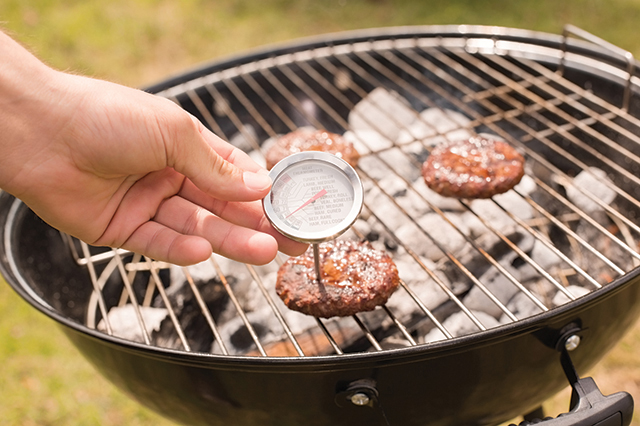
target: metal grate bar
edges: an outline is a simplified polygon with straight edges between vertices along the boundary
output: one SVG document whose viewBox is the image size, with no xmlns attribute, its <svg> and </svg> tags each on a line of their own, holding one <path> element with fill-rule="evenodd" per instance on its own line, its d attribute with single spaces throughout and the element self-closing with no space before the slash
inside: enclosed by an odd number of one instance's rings
<svg viewBox="0 0 640 426">
<path fill-rule="evenodd" d="M 276 133 L 268 122 L 258 111 L 254 104 L 248 99 L 248 95 L 241 91 L 237 84 L 232 80 L 225 80 L 224 82 L 231 92 L 240 102 L 245 109 L 250 115 L 271 138 L 276 135 Z M 258 92 L 253 94 L 254 95 L 267 102 L 272 110 L 278 111 L 280 119 L 286 116 L 279 107 L 277 103 L 273 101 L 267 93 L 258 86 L 254 79 L 249 76 L 244 76 L 243 80 L 251 85 L 252 88 Z M 261 151 L 260 147 L 252 136 L 251 138 L 251 142 L 253 146 L 257 151 Z M 206 86 L 213 88 L 216 86 Z"/>
<path fill-rule="evenodd" d="M 342 350 L 335 340 L 333 336 L 328 330 L 322 321 L 318 318 L 316 318 L 316 322 L 325 336 L 327 338 L 335 353 L 339 355 L 343 354 Z"/>
<path fill-rule="evenodd" d="M 613 119 L 619 117 L 629 120 L 631 124 L 640 125 L 639 121 L 623 111 L 599 98 L 563 78 L 558 78 L 558 74 L 541 65 L 525 59 L 516 59 L 523 65 L 537 72 L 540 77 L 535 77 L 535 81 L 527 82 L 531 84 L 521 84 L 522 89 L 528 89 L 536 86 L 542 88 L 548 93 L 553 96 L 552 100 L 568 105 L 589 118 L 578 120 L 562 111 L 557 109 L 557 104 L 553 104 L 557 113 L 565 118 L 567 122 L 597 138 L 608 147 L 632 159 L 636 162 L 640 162 L 640 158 L 635 153 L 612 141 L 601 133 L 594 130 L 591 126 L 594 122 L 599 122 L 629 140 L 640 146 L 640 137 L 616 123 Z M 571 93 L 566 93 L 554 89 L 552 83 L 562 86 Z M 581 102 L 588 102 L 597 106 L 604 111 L 596 111 Z M 509 69 L 514 70 L 516 66 L 510 64 Z M 499 64 L 509 63 L 503 60 Z M 549 104 L 548 100 L 545 104 Z"/>
<path fill-rule="evenodd" d="M 211 111 L 205 106 L 200 96 L 197 95 L 194 90 L 186 91 L 186 94 L 191 102 L 195 105 L 205 121 L 205 123 L 211 127 L 211 128 L 220 130 L 216 123 Z M 218 105 L 224 105 L 222 102 Z"/>
<path fill-rule="evenodd" d="M 159 276 L 158 277 L 158 272 L 153 262 L 149 257 L 145 257 L 146 262 L 150 263 L 150 272 L 159 293 L 167 310 L 171 320 L 173 324 L 181 342 L 183 346 L 186 351 L 191 351 L 191 349 L 183 330 L 171 305 Z"/>
<path fill-rule="evenodd" d="M 221 350 L 224 355 L 228 355 L 229 353 L 223 340 L 218 330 L 218 328 L 209 310 L 206 305 L 200 292 L 198 289 L 188 268 L 184 267 L 186 268 L 182 268 L 183 272 L 192 291 L 195 297 L 199 307 L 205 318 L 207 323 L 211 330 L 216 340 L 220 346 Z"/>
<path fill-rule="evenodd" d="M 247 267 L 256 284 L 257 284 L 265 299 L 269 305 L 273 313 L 276 317 L 282 326 L 287 336 L 291 343 L 294 347 L 299 356 L 304 356 L 304 353 L 298 342 L 295 337 L 290 327 L 276 306 L 273 300 L 264 285 L 261 278 L 257 273 L 255 269 L 252 265 L 246 264 Z"/>
<path fill-rule="evenodd" d="M 439 328 L 447 338 L 452 338 L 452 336 L 448 330 L 441 324 L 419 298 L 401 278 L 399 286 L 400 285 L 409 295 L 413 300 L 431 320 L 435 326 Z M 382 307 L 403 336 L 411 346 L 416 344 L 414 339 L 409 333 L 407 328 L 391 311 L 385 304 Z M 376 218 L 379 224 L 382 226 L 392 235 L 388 227 L 366 206 L 364 207 L 370 215 Z M 419 263 L 422 267 L 432 278 L 437 276 L 420 261 Z M 353 230 L 360 240 L 365 240 L 365 237 L 354 225 Z M 451 291 L 442 282 L 441 280 L 437 279 L 446 289 L 446 291 Z M 401 240 L 397 239 L 396 240 L 398 244 L 402 244 Z"/>
<path fill-rule="evenodd" d="M 87 265 L 91 281 L 94 288 L 94 292 L 92 296 L 94 295 L 97 299 L 100 312 L 104 321 L 105 327 L 108 334 L 112 335 L 113 333 L 108 317 L 106 305 L 102 293 L 102 288 L 98 282 L 98 278 L 95 271 L 94 264 L 90 261 L 89 248 L 87 244 L 81 241 L 82 252 L 87 260 L 86 266 Z"/>
<path fill-rule="evenodd" d="M 116 259 L 117 267 L 129 297 L 128 296 L 128 300 L 130 300 L 135 312 L 138 323 L 140 327 L 145 344 L 150 345 L 150 338 L 145 324 L 144 319 L 141 313 L 140 308 L 134 293 L 132 287 L 129 274 L 125 270 L 124 265 L 120 256 L 116 252 L 114 255 L 114 259 Z"/>
<path fill-rule="evenodd" d="M 628 75 L 625 86 L 622 104 L 622 109 L 627 111 L 631 94 L 631 82 L 635 68 L 635 63 L 633 55 L 628 51 L 622 49 L 606 41 L 575 26 L 569 24 L 565 26 L 563 31 L 562 52 L 560 64 L 558 71 L 560 75 L 564 72 L 565 68 L 567 41 L 570 35 L 573 35 L 605 48 L 612 52 L 614 52 L 625 59 L 627 63 L 627 71 Z"/>
<path fill-rule="evenodd" d="M 313 80 L 319 83 L 342 105 L 349 110 L 352 110 L 356 105 L 351 101 L 329 81 L 322 75 L 315 70 L 309 64 L 300 64 L 301 69 L 305 71 Z M 319 58 L 318 63 L 332 75 L 340 73 L 338 68 L 325 58 Z M 367 94 L 366 90 L 350 81 L 349 88 L 357 93 L 360 98 L 364 98 Z M 348 58 L 343 58 L 343 63 L 351 69 L 358 71 L 358 66 L 352 61 L 347 62 Z M 365 117 L 364 120 L 374 129 L 380 131 L 381 129 L 378 124 L 373 121 L 369 120 Z M 377 83 L 367 72 L 359 75 L 368 77 L 368 82 L 375 85 Z M 336 119 L 345 129 L 349 127 L 348 123 L 341 118 Z M 381 112 L 385 112 L 385 105 L 376 104 L 376 108 Z M 398 125 L 399 123 L 393 116 L 391 121 Z M 419 114 L 415 112 L 416 119 L 419 119 Z M 366 141 L 361 140 L 360 142 L 366 145 Z"/>
<path fill-rule="evenodd" d="M 318 128 L 322 128 L 322 124 L 311 114 L 307 110 L 304 104 L 275 76 L 271 70 L 261 70 L 261 73 L 278 93 L 282 95 L 285 99 L 294 109 L 298 113 L 302 115 L 314 126 Z M 293 130 L 297 127 L 295 126 L 289 130 Z"/>
<path fill-rule="evenodd" d="M 129 299 L 130 295 L 135 294 L 125 285 L 122 290 L 118 306 L 124 306 Z M 126 276 L 129 283 L 133 282 L 138 272 L 138 270 L 134 268 L 127 269 L 123 263 L 123 268 L 126 272 Z M 140 261 L 141 255 L 137 254 L 133 254 L 132 263 L 136 263 Z M 117 254 L 114 258 L 118 257 L 120 259 L 119 263 L 122 263 L 122 258 Z M 145 306 L 144 302 L 147 300 L 143 298 L 143 302 L 142 305 Z"/>
<path fill-rule="evenodd" d="M 73 258 L 77 265 L 84 266 L 91 262 L 95 265 L 113 259 L 115 253 L 122 255 L 130 252 L 122 249 L 118 249 L 100 252 L 101 253 L 90 255 L 88 258 L 79 252 L 76 243 L 82 244 L 69 235 L 61 232 L 59 234 L 68 247 Z"/>
<path fill-rule="evenodd" d="M 367 339 L 371 344 L 374 349 L 378 351 L 382 351 L 382 348 L 379 343 L 375 337 L 364 323 L 357 314 L 352 316 L 354 320 L 360 328 Z"/>
<path fill-rule="evenodd" d="M 249 333 L 261 356 L 268 356 L 264 348 L 260 342 L 258 335 L 248 319 L 246 314 L 240 304 L 234 292 L 230 286 L 220 267 L 213 256 L 210 259 L 210 260 L 218 274 L 218 275 L 238 314 L 241 318 L 244 325 Z"/>
<path fill-rule="evenodd" d="M 368 71 L 357 63 L 350 57 L 346 55 L 336 55 L 336 59 L 340 60 L 344 65 L 360 76 L 367 79 L 368 83 L 375 87 L 384 87 L 384 83 L 375 77 Z M 427 105 L 431 107 L 437 107 L 437 105 L 430 99 L 418 91 L 416 91 L 413 87 L 404 85 L 400 82 L 403 88 L 407 90 Z M 357 93 L 362 97 L 366 96 L 367 93 L 364 87 Z M 385 111 L 384 105 L 378 105 L 380 111 Z M 429 123 L 422 122 L 428 126 L 431 127 Z M 436 130 L 435 134 L 440 134 Z M 354 107 L 352 103 L 350 107 Z M 384 72 L 384 68 L 378 67 L 381 68 Z M 394 143 L 394 140 L 389 142 Z M 386 76 L 390 78 L 390 75 Z"/>
<path fill-rule="evenodd" d="M 99 312 L 102 316 L 102 309 L 100 308 L 99 301 L 100 297 L 103 297 L 102 290 L 110 276 L 116 269 L 116 260 L 112 259 L 104 268 L 102 272 L 95 282 L 93 281 L 95 274 L 92 275 L 88 266 L 89 274 L 94 289 L 100 289 L 100 292 L 93 291 L 89 299 L 88 304 L 86 323 L 89 328 L 96 329 L 98 323 L 97 320 L 97 315 Z"/>
<path fill-rule="evenodd" d="M 394 324 L 400 331 L 403 337 L 408 341 L 411 346 L 415 346 L 416 344 L 415 339 L 411 335 L 406 327 L 391 311 L 386 305 L 381 306 L 385 311 Z"/>
</svg>

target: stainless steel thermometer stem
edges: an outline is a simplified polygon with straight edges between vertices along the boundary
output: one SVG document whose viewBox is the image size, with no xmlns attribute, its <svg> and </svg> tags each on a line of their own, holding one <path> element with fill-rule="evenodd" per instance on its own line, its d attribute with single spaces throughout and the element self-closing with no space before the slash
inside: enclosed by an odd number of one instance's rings
<svg viewBox="0 0 640 426">
<path fill-rule="evenodd" d="M 319 247 L 318 243 L 313 243 L 312 246 L 313 247 L 314 263 L 316 276 L 316 280 L 321 284 L 320 261 L 319 251 Z"/>
<path fill-rule="evenodd" d="M 345 161 L 330 153 L 314 151 L 294 153 L 282 160 L 273 167 L 269 174 L 273 182 L 270 193 L 263 199 L 263 208 L 268 219 L 279 232 L 291 239 L 313 245 L 316 277 L 320 280 L 320 260 L 318 244 L 336 238 L 348 229 L 357 219 L 363 204 L 363 191 L 362 184 L 355 170 Z"/>
</svg>

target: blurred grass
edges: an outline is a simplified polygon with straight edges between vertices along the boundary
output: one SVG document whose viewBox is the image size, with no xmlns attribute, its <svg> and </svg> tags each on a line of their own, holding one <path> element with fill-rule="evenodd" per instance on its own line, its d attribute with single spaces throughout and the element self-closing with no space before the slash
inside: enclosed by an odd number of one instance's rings
<svg viewBox="0 0 640 426">
<path fill-rule="evenodd" d="M 113 1 L 83 0 L 3 0 L 0 4 L 0 25 L 53 67 L 139 87 L 150 84 L 203 62 L 262 46 L 296 38 L 346 30 L 397 25 L 470 24 L 493 25 L 560 33 L 564 24 L 572 23 L 640 57 L 640 39 L 637 34 L 640 17 L 640 0 L 539 0 L 535 2 L 487 0 L 261 0 L 208 1 L 204 0 L 119 0 Z M 71 345 L 53 322 L 37 313 L 0 281 L 0 426 L 61 425 L 172 425 L 135 403 L 103 379 Z M 625 390 L 633 394 L 636 401 L 640 401 L 640 324 L 636 326 L 623 341 L 591 372 L 605 394 Z M 546 403 L 548 414 L 556 415 L 567 408 L 568 391 Z M 640 426 L 640 415 L 636 414 L 633 425 Z"/>
<path fill-rule="evenodd" d="M 560 33 L 565 23 L 572 23 L 636 54 L 640 54 L 640 41 L 636 35 L 640 14 L 640 2 L 636 0 L 597 1 L 593 0 L 541 0 L 534 2 L 488 0 L 325 0 L 232 0 L 228 1 L 184 0 L 73 1 L 69 0 L 3 0 L 0 4 L 0 19 L 6 28 L 53 66 L 136 86 L 145 85 L 198 63 L 254 47 L 299 37 L 366 27 L 435 24 L 473 24 L 496 25 Z"/>
</svg>

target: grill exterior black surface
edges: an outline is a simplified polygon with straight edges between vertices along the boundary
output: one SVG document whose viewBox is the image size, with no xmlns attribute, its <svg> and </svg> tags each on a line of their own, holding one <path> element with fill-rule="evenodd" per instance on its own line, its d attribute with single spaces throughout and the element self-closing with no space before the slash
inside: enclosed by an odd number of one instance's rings
<svg viewBox="0 0 640 426">
<path fill-rule="evenodd" d="M 320 320 L 302 331 L 271 292 L 273 272 L 282 259 L 267 268 L 241 265 L 255 297 L 241 296 L 241 274 L 218 258 L 210 262 L 216 277 L 199 282 L 195 268 L 183 270 L 121 251 L 89 247 L 51 230 L 18 201 L 1 193 L 2 274 L 21 296 L 61 324 L 66 334 L 103 374 L 142 403 L 183 424 L 286 425 L 494 425 L 532 410 L 567 384 L 561 358 L 567 332 L 580 340 L 570 359 L 582 375 L 612 348 L 637 318 L 640 301 L 638 240 L 640 204 L 640 125 L 634 59 L 598 39 L 596 44 L 558 36 L 504 28 L 459 26 L 382 29 L 309 40 L 211 64 L 148 88 L 150 92 L 173 99 L 222 137 L 260 158 L 269 139 L 307 125 L 341 134 L 352 131 L 363 155 L 358 170 L 366 189 L 364 213 L 346 238 L 373 239 L 384 245 L 405 268 L 416 268 L 444 299 L 434 306 L 417 292 L 418 285 L 404 277 L 400 291 L 413 308 L 390 304 L 371 313 L 335 321 Z M 456 130 L 497 135 L 521 151 L 527 159 L 527 174 L 536 191 L 518 187 L 511 192 L 522 204 L 505 207 L 501 199 L 488 201 L 504 215 L 496 221 L 474 201 L 460 200 L 453 209 L 421 193 L 415 174 L 436 138 L 450 138 Z M 382 122 L 403 120 L 385 107 L 372 109 L 373 123 L 359 122 L 352 115 L 380 89 L 414 120 L 424 111 L 447 115 L 445 130 L 430 121 L 419 137 L 415 126 L 407 139 L 388 133 L 410 125 L 380 128 Z M 505 279 L 534 309 L 525 315 L 483 282 L 488 270 Z M 464 249 L 453 250 L 420 221 L 426 210 L 463 237 Z M 126 305 L 134 308 L 133 325 L 143 330 L 138 339 L 119 337 L 108 311 Z M 615 201 L 604 202 L 576 183 L 581 172 L 598 177 L 601 170 Z M 442 252 L 435 261 L 403 237 L 402 227 L 415 226 L 425 241 Z M 498 321 L 491 324 L 471 306 L 470 294 L 478 289 L 492 302 Z M 141 309 L 157 307 L 168 311 L 159 329 L 152 329 Z M 478 236 L 453 219 L 460 212 L 468 213 L 486 232 Z M 466 332 L 452 332 L 447 317 L 458 312 L 472 325 Z M 553 296 L 543 293 L 513 272 L 524 266 Z M 557 261 L 552 269 L 533 255 L 535 243 L 545 247 Z M 236 348 L 239 332 L 225 338 L 225 326 L 237 320 L 245 343 Z M 256 322 L 255 312 L 267 310 L 277 326 Z M 187 293 L 176 296 L 173 277 L 180 272 Z M 409 192 L 425 210 L 404 203 Z M 373 131 L 381 137 L 374 147 L 367 138 Z M 430 332 L 441 332 L 441 340 L 426 341 Z M 185 311 L 185 299 L 193 301 L 193 311 Z M 520 216 L 523 204 L 535 214 Z M 571 285 L 583 288 L 581 295 L 572 294 Z M 258 308 L 247 303 L 260 298 Z M 504 252 L 515 255 L 505 262 Z"/>
</svg>

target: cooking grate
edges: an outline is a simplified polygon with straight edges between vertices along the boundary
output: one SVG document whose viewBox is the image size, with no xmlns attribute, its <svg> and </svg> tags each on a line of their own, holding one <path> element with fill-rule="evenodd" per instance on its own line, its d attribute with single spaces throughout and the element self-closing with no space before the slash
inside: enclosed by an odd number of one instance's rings
<svg viewBox="0 0 640 426">
<path fill-rule="evenodd" d="M 366 239 L 392 253 L 400 269 L 401 287 L 386 306 L 348 318 L 324 320 L 307 318 L 284 307 L 273 291 L 275 272 L 285 256 L 266 266 L 238 265 L 216 256 L 205 264 L 183 269 L 120 250 L 94 248 L 64 236 L 78 264 L 87 269 L 94 287 L 87 310 L 86 325 L 116 336 L 183 351 L 254 356 L 306 356 L 339 354 L 425 344 L 440 338 L 450 339 L 520 320 L 554 308 L 601 287 L 640 264 L 639 242 L 640 126 L 633 90 L 637 82 L 631 57 L 623 52 L 620 61 L 596 62 L 582 52 L 580 42 L 565 40 L 561 50 L 542 39 L 526 41 L 461 32 L 456 36 L 415 36 L 367 38 L 313 45 L 299 51 L 286 51 L 203 71 L 152 91 L 181 105 L 219 135 L 240 147 L 261 163 L 271 138 L 307 125 L 349 136 L 362 155 L 358 170 L 366 190 L 364 212 L 345 238 Z M 504 139 L 526 155 L 526 179 L 511 192 L 488 200 L 446 200 L 429 193 L 419 175 L 421 165 L 435 142 L 485 132 Z M 604 78 L 593 86 L 585 69 Z"/>
</svg>

